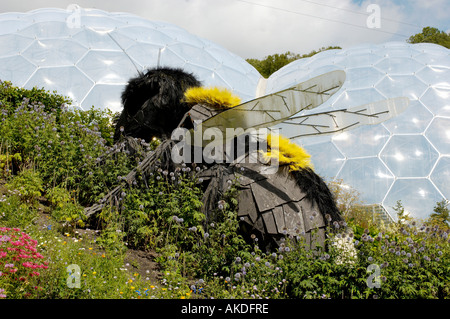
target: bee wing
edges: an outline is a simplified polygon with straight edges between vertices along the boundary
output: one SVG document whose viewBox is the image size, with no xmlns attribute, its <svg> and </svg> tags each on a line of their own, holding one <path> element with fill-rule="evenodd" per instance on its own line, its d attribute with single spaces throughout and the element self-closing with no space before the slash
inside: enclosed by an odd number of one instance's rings
<svg viewBox="0 0 450 319">
<path fill-rule="evenodd" d="M 197 125 L 194 130 L 201 129 L 202 135 L 208 128 L 211 135 L 222 136 L 224 141 L 234 137 L 226 133 L 226 129 L 256 129 L 269 127 L 279 123 L 304 110 L 310 110 L 319 106 L 327 100 L 340 89 L 345 80 L 345 71 L 337 70 L 323 74 L 296 85 L 290 88 L 243 103 L 233 108 L 221 112 Z M 210 142 L 203 141 L 204 146 Z"/>
<path fill-rule="evenodd" d="M 405 97 L 398 97 L 379 101 L 347 109 L 336 110 L 332 111 L 292 117 L 287 120 L 281 122 L 276 128 L 280 129 L 280 133 L 291 139 L 314 135 L 318 135 L 331 134 L 355 128 L 362 125 L 371 125 L 380 123 L 398 115 L 405 110 L 409 105 L 409 99 Z"/>
</svg>

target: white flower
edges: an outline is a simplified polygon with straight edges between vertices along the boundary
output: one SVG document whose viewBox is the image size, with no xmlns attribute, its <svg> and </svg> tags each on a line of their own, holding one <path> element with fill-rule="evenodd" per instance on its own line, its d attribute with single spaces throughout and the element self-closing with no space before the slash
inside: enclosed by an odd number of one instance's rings
<svg viewBox="0 0 450 319">
<path fill-rule="evenodd" d="M 344 264 L 351 265 L 355 263 L 357 259 L 357 252 L 353 244 L 353 243 L 348 241 L 343 238 L 336 238 L 333 242 L 333 246 L 335 246 L 339 252 L 339 253 L 335 260 L 336 264 Z"/>
</svg>

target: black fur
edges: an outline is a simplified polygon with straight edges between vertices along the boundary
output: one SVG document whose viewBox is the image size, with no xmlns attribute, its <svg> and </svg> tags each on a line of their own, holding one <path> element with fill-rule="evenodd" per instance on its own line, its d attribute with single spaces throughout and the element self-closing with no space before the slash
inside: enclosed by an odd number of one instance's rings
<svg viewBox="0 0 450 319">
<path fill-rule="evenodd" d="M 329 224 L 335 221 L 339 222 L 343 220 L 335 201 L 333 195 L 324 181 L 320 176 L 315 173 L 312 169 L 308 168 L 304 168 L 297 171 L 293 171 L 290 173 L 297 182 L 300 188 L 306 193 L 306 197 L 310 200 L 316 203 L 320 212 L 324 218 L 325 222 Z M 328 214 L 330 217 L 330 221 L 324 217 Z"/>
<path fill-rule="evenodd" d="M 180 69 L 166 67 L 162 68 L 149 69 L 147 72 L 129 80 L 128 84 L 122 94 L 123 110 L 117 123 L 114 138 L 117 142 L 121 135 L 142 138 L 148 141 L 154 137 L 161 138 L 168 138 L 177 126 L 185 113 L 189 110 L 190 106 L 182 102 L 185 90 L 191 87 L 201 86 L 201 82 L 196 79 L 194 75 L 187 73 Z M 122 126 L 123 132 L 120 131 Z"/>
</svg>

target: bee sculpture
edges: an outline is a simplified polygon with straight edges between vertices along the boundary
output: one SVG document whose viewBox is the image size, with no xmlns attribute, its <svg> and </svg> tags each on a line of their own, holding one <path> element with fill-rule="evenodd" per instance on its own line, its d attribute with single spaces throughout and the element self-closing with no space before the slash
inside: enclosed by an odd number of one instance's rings
<svg viewBox="0 0 450 319">
<path fill-rule="evenodd" d="M 149 174 L 158 167 L 172 170 L 186 162 L 193 162 L 205 168 L 198 173 L 204 190 L 202 211 L 205 215 L 205 228 L 220 215 L 220 200 L 232 181 L 237 180 L 238 194 L 238 216 L 242 235 L 248 240 L 258 239 L 260 246 L 269 249 L 276 248 L 287 235 L 296 238 L 303 237 L 308 247 L 323 246 L 328 226 L 339 225 L 343 220 L 332 194 L 323 179 L 314 170 L 308 153 L 289 139 L 311 135 L 335 133 L 362 125 L 379 123 L 392 117 L 405 110 L 408 105 L 408 98 L 396 98 L 351 108 L 318 113 L 309 111 L 322 104 L 340 89 L 345 80 L 345 72 L 333 71 L 308 80 L 285 90 L 243 103 L 228 90 L 217 88 L 204 88 L 196 77 L 180 69 L 168 68 L 154 68 L 130 80 L 122 94 L 123 110 L 116 124 L 115 139 L 125 138 L 133 149 L 131 137 L 147 140 L 159 138 L 162 143 L 153 151 L 149 152 L 144 160 L 124 178 L 123 182 L 106 195 L 101 202 L 87 208 L 85 214 L 90 216 L 100 211 L 106 202 L 110 202 L 118 197 L 123 188 L 135 181 L 137 174 Z M 234 134 L 226 134 L 231 130 Z"/>
</svg>

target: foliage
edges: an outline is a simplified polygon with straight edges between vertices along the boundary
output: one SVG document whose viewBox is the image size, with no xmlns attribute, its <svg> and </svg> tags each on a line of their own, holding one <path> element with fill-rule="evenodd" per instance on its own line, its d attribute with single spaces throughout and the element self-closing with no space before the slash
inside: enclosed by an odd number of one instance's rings
<svg viewBox="0 0 450 319">
<path fill-rule="evenodd" d="M 0 153 L 0 177 L 5 177 L 12 173 L 12 172 L 16 171 L 22 160 L 20 153 L 11 154 L 7 154 L 3 155 Z M 0 148 L 0 152 L 1 152 L 1 146 Z"/>
<path fill-rule="evenodd" d="M 32 167 L 39 172 L 46 190 L 56 186 L 64 188 L 71 192 L 81 205 L 94 202 L 103 196 L 105 191 L 117 182 L 117 176 L 126 175 L 142 156 L 142 152 L 131 156 L 129 151 L 122 144 L 112 145 L 113 128 L 110 121 L 113 115 L 109 110 L 101 111 L 93 108 L 87 111 L 69 109 L 63 105 L 58 106 L 59 113 L 45 111 L 47 108 L 40 102 L 31 103 L 29 99 L 24 101 L 12 111 L 0 113 L 0 135 L 3 148 L 8 150 L 9 154 L 19 154 L 23 167 Z M 50 93 L 39 93 L 44 96 L 43 100 L 61 101 Z M 11 86 L 6 92 L 2 92 L 4 96 L 15 96 Z M 143 149 L 149 146 L 144 140 L 141 144 Z"/>
<path fill-rule="evenodd" d="M 310 57 L 320 52 L 333 49 L 341 49 L 341 47 L 335 46 L 330 46 L 326 47 L 321 47 L 318 51 L 314 50 L 307 54 L 302 55 L 293 53 L 289 51 L 281 54 L 268 55 L 268 56 L 261 60 L 255 59 L 247 59 L 246 61 L 252 65 L 263 77 L 268 78 L 273 73 L 277 71 L 286 65 L 298 59 Z"/>
<path fill-rule="evenodd" d="M 52 92 L 47 91 L 43 88 L 34 87 L 31 89 L 27 89 L 13 86 L 11 82 L 7 81 L 0 81 L 0 111 L 11 114 L 14 113 L 17 108 L 21 107 L 23 103 L 32 104 L 38 103 L 43 105 L 46 112 L 53 112 L 58 117 L 64 106 L 72 104 L 69 98 L 56 94 L 56 91 Z"/>
<path fill-rule="evenodd" d="M 86 224 L 84 222 L 85 218 L 84 211 L 84 207 L 77 203 L 76 200 L 70 192 L 63 188 L 59 187 L 54 187 L 48 191 L 47 196 L 52 208 L 51 213 L 54 218 L 64 226 L 68 226 L 68 229 L 72 228 L 76 228 L 78 226 L 82 227 Z"/>
<path fill-rule="evenodd" d="M 42 196 L 43 188 L 43 182 L 38 172 L 31 170 L 24 170 L 19 172 L 19 174 L 15 176 L 5 185 L 7 189 L 11 191 L 18 192 L 18 195 L 26 202 L 34 204 L 38 201 L 38 198 Z"/>
<path fill-rule="evenodd" d="M 417 33 L 417 34 L 411 36 L 407 41 L 407 42 L 412 43 L 432 43 L 436 44 L 441 45 L 447 48 L 450 48 L 450 33 L 447 33 L 436 28 L 427 26 L 423 28 L 421 33 Z"/>
<path fill-rule="evenodd" d="M 434 208 L 434 213 L 431 213 L 429 220 L 429 222 L 433 225 L 435 225 L 447 230 L 448 232 L 450 229 L 450 210 L 448 207 L 449 203 L 448 200 L 444 199 L 442 201 L 438 202 Z"/>
</svg>

